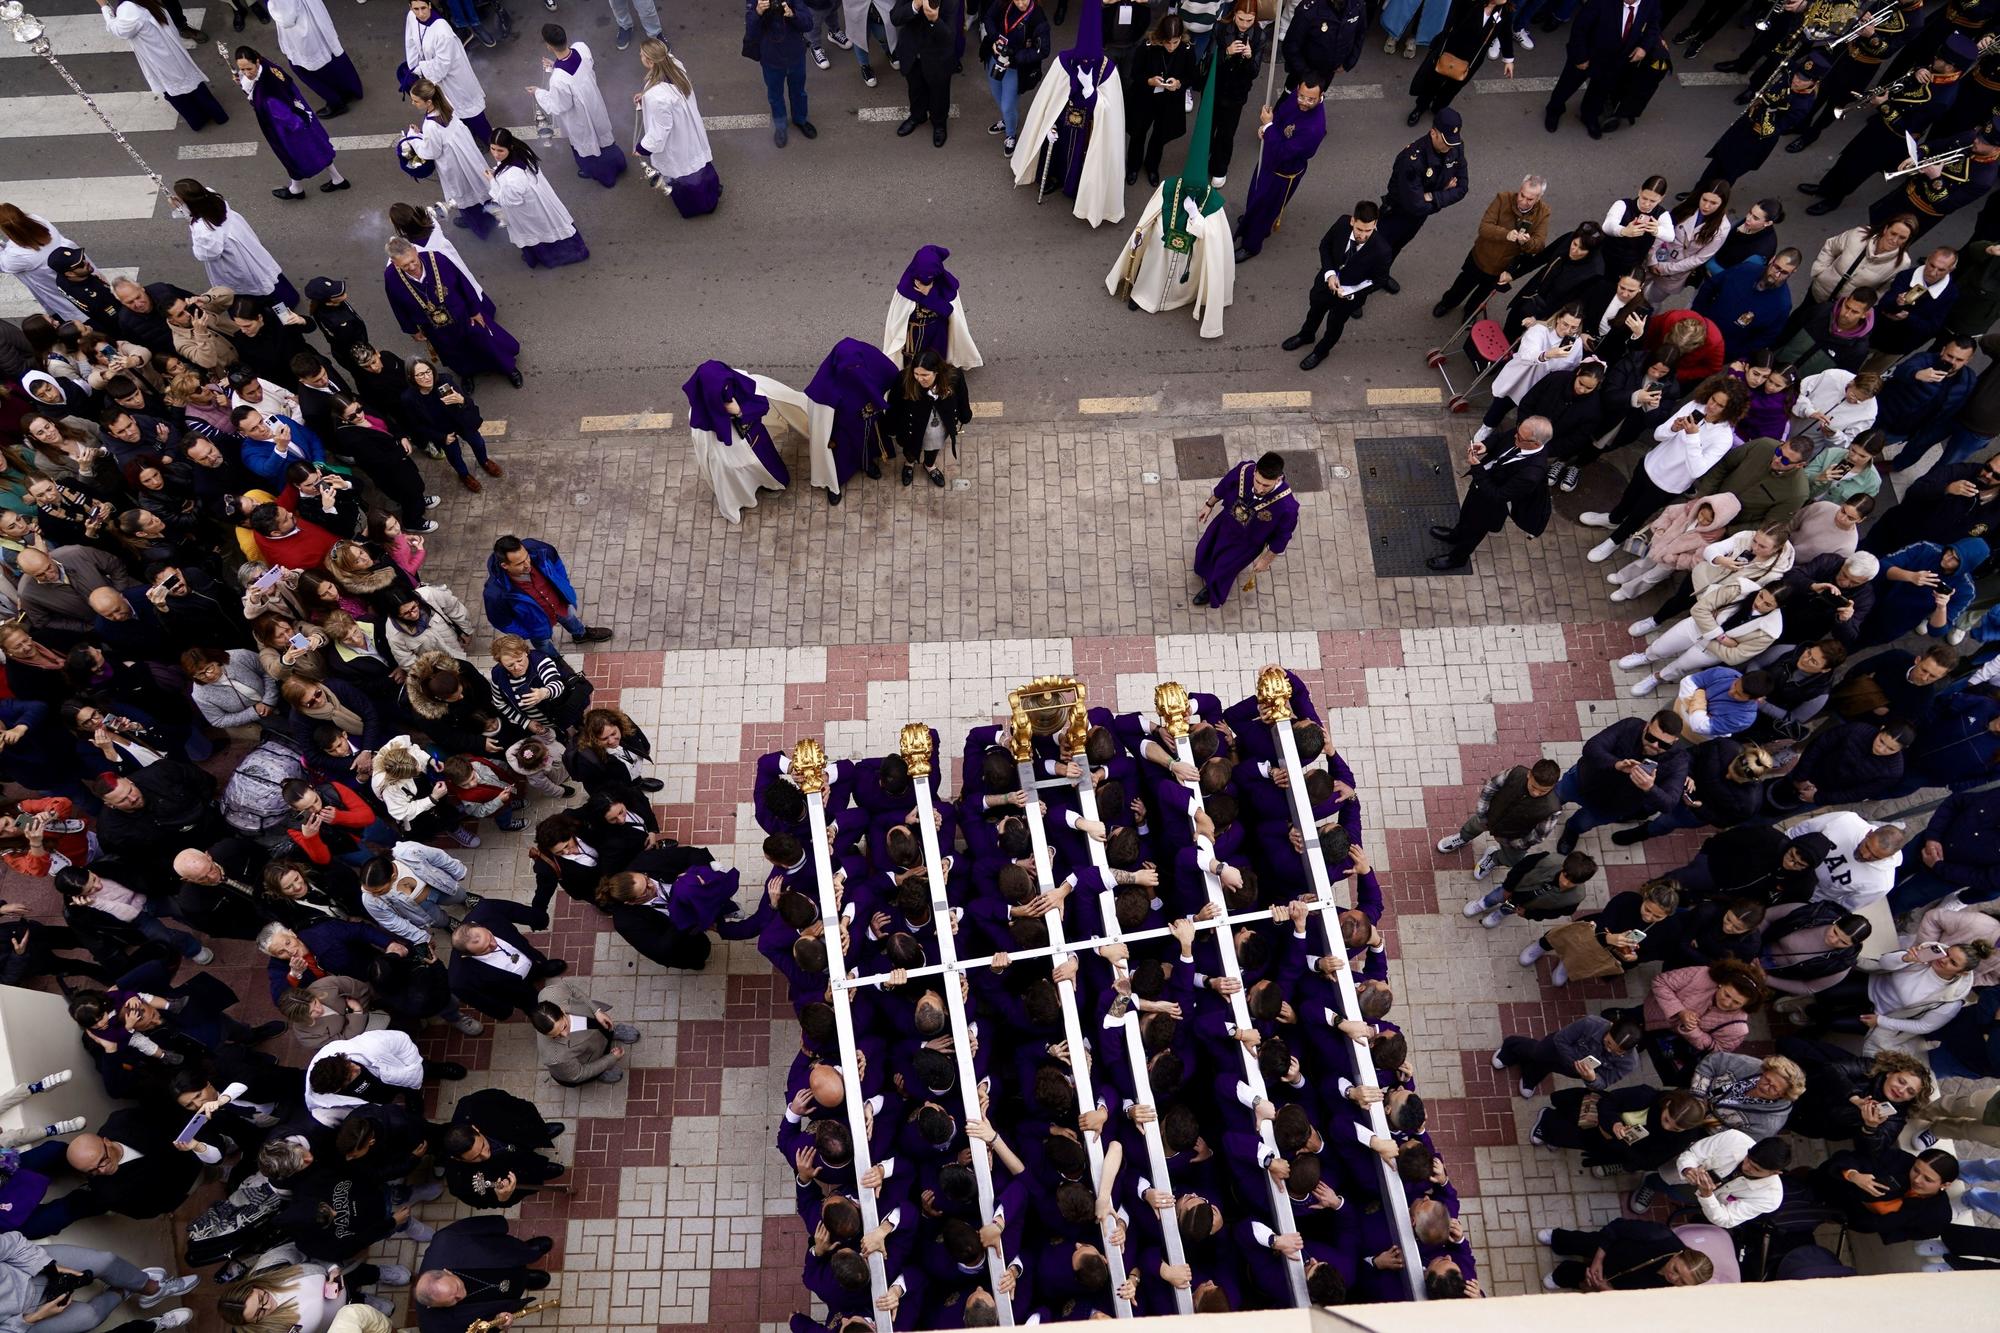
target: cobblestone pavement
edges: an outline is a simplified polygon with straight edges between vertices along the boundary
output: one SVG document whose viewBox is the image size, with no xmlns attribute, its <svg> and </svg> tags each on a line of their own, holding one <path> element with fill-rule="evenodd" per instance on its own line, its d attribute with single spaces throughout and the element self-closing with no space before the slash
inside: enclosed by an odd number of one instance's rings
<svg viewBox="0 0 2000 1333">
<path fill-rule="evenodd" d="M 965 727 L 991 720 L 1008 687 L 1041 672 L 1076 672 L 1091 686 L 1093 702 L 1139 710 L 1164 678 L 1233 697 L 1249 691 L 1259 665 L 1282 660 L 1306 679 L 1363 791 L 1366 839 L 1383 873 L 1398 1017 L 1410 1034 L 1434 1133 L 1463 1197 L 1489 1291 L 1519 1294 L 1540 1281 L 1533 1229 L 1615 1214 L 1615 1184 L 1581 1175 L 1573 1158 L 1527 1145 L 1532 1111 L 1487 1064 L 1503 1031 L 1545 1030 L 1616 994 L 1603 983 L 1561 990 L 1515 961 L 1526 927 L 1484 931 L 1461 915 L 1476 849 L 1442 857 L 1431 848 L 1438 829 L 1456 825 L 1488 772 L 1537 752 L 1572 761 L 1584 735 L 1635 707 L 1606 663 L 1623 631 L 1608 623 L 1537 623 L 1516 627 L 1018 639 L 959 643 L 592 654 L 588 665 L 601 690 L 648 729 L 661 756 L 663 827 L 741 866 L 759 865 L 748 791 L 756 755 L 813 734 L 837 757 L 887 752 L 905 720 L 933 722 L 954 754 Z M 528 1202 L 518 1225 L 560 1240 L 562 1326 L 628 1333 L 699 1323 L 730 1333 L 774 1332 L 805 1298 L 797 1280 L 803 1234 L 795 1219 L 789 1173 L 773 1148 L 796 1027 L 766 965 L 748 942 L 719 947 L 706 973 L 670 975 L 639 958 L 585 908 L 560 895 L 551 951 L 590 979 L 591 992 L 644 1030 L 626 1083 L 560 1090 L 536 1066 L 531 1032 L 518 1022 L 448 1048 L 477 1071 L 445 1097 L 490 1084 L 533 1098 L 572 1128 L 561 1141 L 574 1193 Z M 1619 849 L 1584 841 L 1607 865 L 1592 901 L 1687 858 L 1693 835 Z M 520 845 L 497 839 L 467 855 L 481 889 L 528 893 L 529 865 Z"/>
<path fill-rule="evenodd" d="M 443 516 L 448 533 L 523 531 L 563 549 L 594 622 L 617 627 L 620 647 L 634 650 L 965 641 L 1043 635 L 1101 635 L 1454 626 L 1533 621 L 1569 623 L 1608 613 L 1607 587 L 1583 560 L 1580 530 L 1559 520 L 1538 544 L 1510 531 L 1479 552 L 1480 578 L 1379 579 L 1374 576 L 1353 447 L 1356 437 L 1463 437 L 1473 418 L 1445 418 L 1435 411 L 1358 412 L 1327 419 L 1300 412 L 1192 419 L 1149 417 L 973 424 L 951 474 L 970 483 L 965 490 L 857 479 L 838 508 L 803 483 L 803 440 L 783 444 L 796 483 L 731 525 L 720 520 L 712 496 L 696 476 L 686 430 L 551 441 L 506 438 L 494 450 L 509 472 L 475 498 L 451 487 Z M 1256 591 L 1213 613 L 1190 605 L 1194 518 L 1211 482 L 1178 478 L 1175 439 L 1220 434 L 1231 461 L 1270 449 L 1316 453 L 1327 489 L 1302 496 L 1302 522 L 1290 550 Z M 484 541 L 445 544 L 426 571 L 471 599 L 483 578 Z"/>
</svg>

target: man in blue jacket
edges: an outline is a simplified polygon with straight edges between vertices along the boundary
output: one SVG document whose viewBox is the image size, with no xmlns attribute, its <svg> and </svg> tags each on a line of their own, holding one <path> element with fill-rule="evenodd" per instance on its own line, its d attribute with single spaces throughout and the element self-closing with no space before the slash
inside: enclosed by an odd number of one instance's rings
<svg viewBox="0 0 2000 1333">
<path fill-rule="evenodd" d="M 1787 284 L 1801 263 L 1801 252 L 1789 246 L 1766 259 L 1752 256 L 1704 282 L 1693 301 L 1693 309 L 1711 320 L 1723 333 L 1726 356 L 1732 360 L 1773 344 L 1791 314 L 1793 302 Z"/>
<path fill-rule="evenodd" d="M 1917 857 L 1921 866 L 1904 877 L 1889 896 L 1890 909 L 1899 917 L 1926 907 L 1956 891 L 1966 905 L 1976 905 L 2000 897 L 2000 788 L 1955 792 L 1938 807 L 1918 840 Z"/>
<path fill-rule="evenodd" d="M 533 539 L 524 540 L 510 534 L 497 539 L 488 562 L 488 577 L 482 594 L 487 617 L 497 633 L 518 635 L 545 651 L 554 652 L 553 636 L 557 625 L 569 631 L 576 643 L 589 644 L 611 640 L 614 632 L 609 628 L 587 626 L 578 613 L 578 600 L 560 554 L 549 544 Z"/>
</svg>

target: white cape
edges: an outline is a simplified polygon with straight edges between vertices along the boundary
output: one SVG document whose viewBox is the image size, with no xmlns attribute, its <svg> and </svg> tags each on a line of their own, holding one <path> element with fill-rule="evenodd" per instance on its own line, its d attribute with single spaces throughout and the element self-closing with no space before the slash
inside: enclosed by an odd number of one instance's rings
<svg viewBox="0 0 2000 1333">
<path fill-rule="evenodd" d="M 749 445 L 723 441 L 712 431 L 690 428 L 698 475 L 715 494 L 721 515 L 730 523 L 740 523 L 742 510 L 756 508 L 760 489 L 783 490 L 779 482 L 760 462 Z M 809 435 L 809 402 L 802 393 L 770 377 L 754 375 L 755 392 L 769 400 L 772 410 L 765 420 L 767 428 L 773 425 L 772 416 L 804 437 Z M 779 443 L 780 431 L 771 429 L 774 447 Z M 815 484 L 820 469 L 814 461 Z"/>
<path fill-rule="evenodd" d="M 1162 244 L 1161 212 L 1164 186 L 1155 188 L 1136 226 L 1107 276 L 1106 290 L 1116 296 L 1130 253 L 1143 246 L 1143 257 L 1130 297 L 1142 308 L 1154 314 L 1192 304 L 1203 338 L 1217 338 L 1223 333 L 1224 309 L 1232 302 L 1235 267 L 1232 236 L 1225 208 L 1195 219 L 1190 227 L 1196 245 L 1184 265 L 1192 265 L 1192 275 L 1184 282 L 1180 280 L 1186 268 L 1180 265 L 1169 283 L 1169 253 Z"/>
<path fill-rule="evenodd" d="M 983 366 L 983 359 L 971 336 L 964 312 L 963 290 L 954 301 L 949 326 L 947 360 L 961 371 Z M 898 292 L 893 292 L 885 324 L 885 332 L 880 348 L 899 365 L 903 365 L 903 353 L 907 339 L 909 318 L 916 308 L 915 303 Z"/>
<path fill-rule="evenodd" d="M 1107 221 L 1120 222 L 1124 215 L 1124 177 L 1127 143 L 1122 83 L 1112 63 L 1109 74 L 1100 85 L 1073 213 L 1094 228 Z M 1059 60 L 1051 62 L 1023 121 L 1011 164 L 1016 185 L 1035 185 L 1041 168 L 1042 152 L 1067 107 L 1073 84 L 1067 68 Z M 1061 181 L 1052 182 L 1050 193 L 1060 194 Z"/>
<path fill-rule="evenodd" d="M 510 166 L 497 170 L 490 184 L 492 197 L 504 216 L 509 238 L 516 246 L 524 248 L 568 239 L 578 232 L 572 216 L 542 172 L 523 166 Z"/>
</svg>

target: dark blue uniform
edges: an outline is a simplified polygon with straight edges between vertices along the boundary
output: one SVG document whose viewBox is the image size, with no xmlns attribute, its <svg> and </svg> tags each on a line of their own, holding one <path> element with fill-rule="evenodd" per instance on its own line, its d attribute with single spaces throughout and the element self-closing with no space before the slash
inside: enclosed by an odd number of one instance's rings
<svg viewBox="0 0 2000 1333">
<path fill-rule="evenodd" d="M 1454 144 L 1440 153 L 1427 132 L 1397 156 L 1382 201 L 1378 237 L 1387 243 L 1392 258 L 1416 236 L 1431 215 L 1464 199 L 1470 182 L 1462 143 Z"/>
</svg>

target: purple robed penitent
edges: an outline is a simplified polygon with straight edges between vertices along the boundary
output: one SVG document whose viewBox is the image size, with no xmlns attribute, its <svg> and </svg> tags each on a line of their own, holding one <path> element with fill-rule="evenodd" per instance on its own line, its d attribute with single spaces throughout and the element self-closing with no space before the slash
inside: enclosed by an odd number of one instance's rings
<svg viewBox="0 0 2000 1333">
<path fill-rule="evenodd" d="M 269 64 L 262 66 L 250 89 L 250 101 L 260 129 L 290 179 L 302 181 L 324 172 L 335 160 L 335 150 L 326 131 L 294 81 L 283 76 Z"/>
<path fill-rule="evenodd" d="M 809 399 L 835 412 L 830 444 L 837 477 L 842 486 L 866 465 L 870 448 L 880 449 L 876 442 L 887 408 L 887 397 L 900 373 L 895 363 L 877 347 L 855 338 L 842 339 L 824 360 L 804 392 Z"/>
<path fill-rule="evenodd" d="M 702 363 L 683 387 L 689 404 L 689 427 L 712 433 L 726 445 L 746 444 L 781 487 L 789 486 L 789 473 L 763 420 L 770 408 L 769 400 L 758 394 L 752 377 L 716 359 Z M 739 406 L 740 416 L 729 413 L 727 403 L 732 400 Z"/>
<path fill-rule="evenodd" d="M 706 866 L 694 866 L 683 872 L 670 886 L 665 910 L 672 924 L 681 931 L 704 932 L 715 929 L 734 908 L 739 879 L 738 870 L 720 870 Z"/>
<path fill-rule="evenodd" d="M 955 277 L 943 266 L 950 252 L 942 246 L 925 245 L 916 252 L 897 285 L 897 292 L 914 303 L 917 308 L 910 317 L 907 359 L 912 360 L 928 349 L 947 359 L 950 339 L 950 322 L 959 285 Z M 915 284 L 920 281 L 931 284 L 928 292 L 919 291 Z"/>
<path fill-rule="evenodd" d="M 514 376 L 520 343 L 494 319 L 461 269 L 443 256 L 420 250 L 421 269 L 417 276 L 405 275 L 392 263 L 385 267 L 385 294 L 401 329 L 412 336 L 423 335 L 447 367 L 466 379 L 483 372 Z M 473 316 L 482 316 L 485 323 L 475 325 Z"/>
<path fill-rule="evenodd" d="M 1237 234 L 1237 244 L 1252 255 L 1258 254 L 1264 242 L 1278 226 L 1287 203 L 1296 191 L 1312 159 L 1326 136 L 1325 105 L 1323 101 L 1309 111 L 1301 110 L 1295 93 L 1282 98 L 1274 109 L 1272 123 L 1263 132 L 1261 161 L 1251 183 Z"/>
<path fill-rule="evenodd" d="M 1233 587 L 1236 578 L 1265 551 L 1283 552 L 1295 531 L 1299 505 L 1284 482 L 1263 497 L 1256 494 L 1253 479 L 1256 463 L 1247 460 L 1230 469 L 1212 491 L 1220 506 L 1198 540 L 1194 565 L 1212 607 L 1222 607 Z"/>
<path fill-rule="evenodd" d="M 1046 169 L 1050 177 L 1060 173 L 1062 193 L 1073 200 L 1076 196 L 1094 123 L 1098 92 L 1107 79 L 1117 77 L 1116 63 L 1103 56 L 1101 17 L 1102 0 L 1091 0 L 1080 16 L 1077 45 L 1057 57 L 1070 80 L 1070 90 L 1065 111 L 1057 117 L 1055 141 L 1046 150 L 1051 156 Z"/>
</svg>

